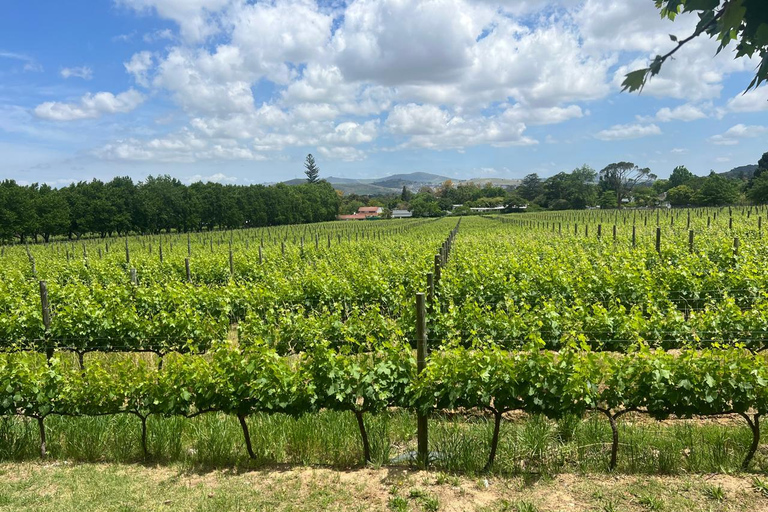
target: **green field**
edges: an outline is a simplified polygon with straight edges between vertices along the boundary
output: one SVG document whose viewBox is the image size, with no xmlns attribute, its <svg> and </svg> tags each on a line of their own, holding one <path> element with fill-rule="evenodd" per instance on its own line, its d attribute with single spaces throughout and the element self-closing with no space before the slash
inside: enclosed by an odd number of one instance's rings
<svg viewBox="0 0 768 512">
<path fill-rule="evenodd" d="M 283 464 L 347 468 L 369 463 L 383 467 L 413 467 L 410 455 L 416 448 L 416 411 L 428 414 L 433 468 L 454 475 L 538 475 L 619 473 L 672 475 L 766 471 L 768 455 L 760 443 L 759 421 L 768 408 L 768 366 L 763 354 L 768 330 L 768 268 L 762 228 L 764 208 L 558 212 L 478 218 L 341 223 L 4 247 L 0 261 L 0 415 L 0 458 L 7 461 L 47 460 L 122 464 L 140 462 L 188 468 L 276 468 Z M 430 350 L 423 373 L 416 370 L 416 293 L 428 293 L 426 340 Z M 435 279 L 434 294 L 429 293 L 428 272 Z"/>
</svg>

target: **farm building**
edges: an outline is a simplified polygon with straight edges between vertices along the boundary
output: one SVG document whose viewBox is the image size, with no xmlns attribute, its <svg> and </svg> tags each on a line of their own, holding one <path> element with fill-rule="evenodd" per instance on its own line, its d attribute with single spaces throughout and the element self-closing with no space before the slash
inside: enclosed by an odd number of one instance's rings
<svg viewBox="0 0 768 512">
<path fill-rule="evenodd" d="M 337 220 L 364 220 L 368 218 L 375 218 L 380 217 L 383 211 L 381 207 L 372 206 L 364 207 L 359 207 L 357 213 L 350 215 L 341 215 L 337 216 Z"/>
</svg>

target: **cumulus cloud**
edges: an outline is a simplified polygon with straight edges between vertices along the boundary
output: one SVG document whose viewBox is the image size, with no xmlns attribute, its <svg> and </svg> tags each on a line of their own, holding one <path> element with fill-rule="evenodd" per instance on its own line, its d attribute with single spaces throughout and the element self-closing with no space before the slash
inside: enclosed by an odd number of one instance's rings
<svg viewBox="0 0 768 512">
<path fill-rule="evenodd" d="M 669 33 L 688 35 L 698 22 L 696 15 L 681 14 L 673 24 L 660 19 L 653 3 L 612 0 L 525 0 L 501 3 L 490 0 L 364 0 L 324 3 L 309 0 L 115 0 L 125 8 L 171 20 L 178 27 L 130 37 L 151 44 L 168 41 L 166 48 L 137 52 L 123 65 L 138 86 L 169 95 L 190 120 L 183 137 L 170 138 L 167 142 L 187 141 L 173 151 L 151 147 L 152 141 L 125 140 L 111 149 L 138 156 L 149 154 L 159 158 L 206 158 L 221 141 L 234 141 L 234 146 L 223 145 L 219 151 L 251 158 L 293 147 L 315 146 L 323 156 L 350 161 L 363 159 L 368 152 L 402 148 L 461 149 L 478 145 L 504 146 L 537 144 L 537 140 L 527 133 L 527 127 L 565 123 L 589 115 L 589 104 L 616 94 L 626 72 L 646 66 L 649 59 L 672 48 Z M 616 125 L 595 134 L 601 140 L 633 139 L 662 133 L 657 123 L 703 119 L 711 115 L 762 110 L 768 99 L 764 88 L 747 99 L 733 98 L 720 109 L 714 107 L 729 74 L 753 69 L 755 61 L 733 59 L 727 51 L 715 56 L 716 41 L 700 37 L 684 46 L 645 87 L 644 96 L 682 99 L 680 106 L 662 108 L 634 124 Z M 42 117 L 85 118 L 95 113 L 77 104 L 52 103 L 40 105 Z M 549 134 L 541 134 L 542 140 L 554 140 Z M 204 142 L 207 153 L 194 145 Z"/>
<path fill-rule="evenodd" d="M 132 74 L 136 84 L 146 87 L 149 85 L 148 74 L 153 64 L 153 58 L 151 53 L 147 51 L 143 51 L 133 55 L 130 61 L 123 63 L 127 73 Z"/>
<path fill-rule="evenodd" d="M 101 92 L 94 94 L 89 93 L 85 95 L 76 103 L 46 102 L 39 105 L 34 109 L 35 115 L 42 119 L 57 121 L 68 121 L 84 119 L 94 119 L 106 114 L 127 113 L 138 107 L 144 100 L 144 96 L 133 88 L 116 95 L 109 92 Z"/>
<path fill-rule="evenodd" d="M 217 14 L 230 3 L 230 0 L 116 0 L 116 2 L 139 12 L 156 12 L 160 17 L 172 20 L 179 24 L 183 36 L 190 42 L 199 42 L 219 31 L 218 19 Z"/>
<path fill-rule="evenodd" d="M 708 116 L 699 108 L 690 104 L 685 104 L 672 109 L 665 107 L 656 112 L 656 119 L 662 122 L 677 121 L 692 121 L 705 118 Z"/>
<path fill-rule="evenodd" d="M 462 72 L 473 64 L 472 48 L 477 38 L 494 17 L 495 11 L 490 6 L 478 5 L 461 0 L 443 0 L 424 2 L 417 0 L 360 0 L 349 5 L 344 14 L 344 25 L 336 32 L 333 43 L 336 62 L 346 77 L 352 80 L 369 80 L 385 84 L 430 83 L 459 79 Z"/>
<path fill-rule="evenodd" d="M 115 141 L 100 148 L 93 153 L 98 157 L 113 160 L 142 161 L 153 161 L 183 163 L 191 163 L 203 160 L 265 160 L 264 156 L 257 153 L 251 148 L 241 145 L 237 141 L 229 139 L 208 140 L 200 137 L 188 130 L 162 137 L 144 141 L 133 138 Z"/>
<path fill-rule="evenodd" d="M 66 79 L 73 77 L 80 78 L 85 80 L 89 80 L 93 78 L 93 73 L 91 68 L 86 66 L 80 66 L 82 67 L 63 68 L 60 72 L 61 76 Z"/>
<path fill-rule="evenodd" d="M 768 132 L 768 128 L 763 126 L 755 125 L 750 126 L 742 124 L 737 124 L 732 127 L 722 134 L 720 134 L 710 137 L 710 142 L 719 145 L 736 145 L 739 143 L 739 139 L 757 137 L 767 132 Z"/>
<path fill-rule="evenodd" d="M 659 127 L 654 124 L 645 125 L 641 124 L 628 124 L 624 125 L 615 125 L 608 129 L 599 132 L 594 136 L 600 140 L 609 141 L 627 139 L 634 139 L 654 135 L 658 135 L 662 133 Z"/>
<path fill-rule="evenodd" d="M 768 87 L 763 86 L 756 89 L 753 89 L 745 93 L 740 94 L 728 100 L 724 108 L 720 112 L 721 114 L 730 113 L 743 113 L 764 111 L 768 110 Z"/>
<path fill-rule="evenodd" d="M 365 152 L 350 146 L 341 146 L 333 147 L 319 146 L 318 149 L 319 153 L 326 158 L 340 160 L 349 162 L 363 160 L 366 156 Z"/>
<path fill-rule="evenodd" d="M 143 34 L 142 40 L 146 43 L 153 43 L 165 40 L 171 41 L 175 39 L 173 32 L 169 29 L 165 29 L 159 30 Z"/>
<path fill-rule="evenodd" d="M 470 146 L 486 144 L 498 147 L 519 145 L 521 146 L 537 144 L 536 140 L 524 135 L 526 125 L 521 122 L 506 119 L 502 116 L 479 116 L 465 117 L 432 105 L 420 105 L 411 103 L 406 105 L 396 105 L 386 120 L 386 127 L 394 134 L 408 137 L 400 147 L 405 148 L 450 149 L 462 149 Z"/>
</svg>

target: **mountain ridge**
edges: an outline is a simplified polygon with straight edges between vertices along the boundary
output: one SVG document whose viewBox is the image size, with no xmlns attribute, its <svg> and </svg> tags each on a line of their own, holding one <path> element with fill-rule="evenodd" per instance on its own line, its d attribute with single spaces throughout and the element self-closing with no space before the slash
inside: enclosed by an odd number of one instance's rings
<svg viewBox="0 0 768 512">
<path fill-rule="evenodd" d="M 480 186 L 490 183 L 495 186 L 518 186 L 521 180 L 497 178 L 472 178 L 463 180 L 426 172 L 414 172 L 412 173 L 400 173 L 378 178 L 372 178 L 356 179 L 331 176 L 324 179 L 329 183 L 346 194 L 371 195 L 384 195 L 400 193 L 404 186 L 411 191 L 416 191 L 423 186 L 437 186 L 449 180 L 456 184 L 471 183 Z M 281 183 L 289 185 L 295 185 L 306 183 L 306 179 L 292 179 Z"/>
</svg>

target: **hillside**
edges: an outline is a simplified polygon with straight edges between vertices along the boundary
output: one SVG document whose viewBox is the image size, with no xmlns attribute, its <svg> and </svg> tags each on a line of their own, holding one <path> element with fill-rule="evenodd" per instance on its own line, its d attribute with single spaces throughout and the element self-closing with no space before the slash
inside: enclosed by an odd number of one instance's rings
<svg viewBox="0 0 768 512">
<path fill-rule="evenodd" d="M 748 179 L 752 177 L 754 173 L 758 166 L 754 164 L 737 167 L 726 172 L 720 173 L 721 176 L 732 179 Z"/>
</svg>

